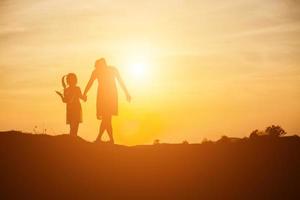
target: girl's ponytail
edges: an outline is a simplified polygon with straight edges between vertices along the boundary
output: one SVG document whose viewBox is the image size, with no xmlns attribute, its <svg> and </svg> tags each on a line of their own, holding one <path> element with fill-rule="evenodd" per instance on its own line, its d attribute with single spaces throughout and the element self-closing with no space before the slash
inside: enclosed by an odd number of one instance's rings
<svg viewBox="0 0 300 200">
<path fill-rule="evenodd" d="M 66 89 L 66 85 L 65 80 L 66 75 L 65 74 L 62 78 L 62 85 L 64 89 Z"/>
</svg>

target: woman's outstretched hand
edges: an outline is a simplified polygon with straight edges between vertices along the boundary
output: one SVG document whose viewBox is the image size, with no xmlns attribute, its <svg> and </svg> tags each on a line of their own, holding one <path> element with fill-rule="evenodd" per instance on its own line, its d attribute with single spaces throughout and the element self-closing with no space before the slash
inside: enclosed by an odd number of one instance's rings
<svg viewBox="0 0 300 200">
<path fill-rule="evenodd" d="M 131 102 L 131 97 L 128 93 L 126 96 L 127 101 L 130 102 Z"/>
</svg>

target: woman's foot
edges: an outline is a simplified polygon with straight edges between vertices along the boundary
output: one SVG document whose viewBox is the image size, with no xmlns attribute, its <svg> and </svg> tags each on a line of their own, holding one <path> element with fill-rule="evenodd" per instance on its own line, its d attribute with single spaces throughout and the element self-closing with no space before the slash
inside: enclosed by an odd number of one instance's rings
<svg viewBox="0 0 300 200">
<path fill-rule="evenodd" d="M 99 144 L 104 143 L 100 140 L 102 139 L 98 139 L 98 138 L 93 142 Z"/>
<path fill-rule="evenodd" d="M 115 140 L 109 140 L 109 142 L 107 143 L 111 144 L 115 144 L 114 141 Z"/>
</svg>

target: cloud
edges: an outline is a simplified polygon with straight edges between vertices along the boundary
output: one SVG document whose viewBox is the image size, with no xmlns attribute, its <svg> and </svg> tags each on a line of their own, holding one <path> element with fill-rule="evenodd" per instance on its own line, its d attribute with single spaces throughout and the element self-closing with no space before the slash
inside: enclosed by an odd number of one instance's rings
<svg viewBox="0 0 300 200">
<path fill-rule="evenodd" d="M 298 21 L 300 20 L 300 2 L 297 0 L 283 0 L 283 1 L 286 5 L 288 15 L 290 18 L 290 19 Z"/>
</svg>

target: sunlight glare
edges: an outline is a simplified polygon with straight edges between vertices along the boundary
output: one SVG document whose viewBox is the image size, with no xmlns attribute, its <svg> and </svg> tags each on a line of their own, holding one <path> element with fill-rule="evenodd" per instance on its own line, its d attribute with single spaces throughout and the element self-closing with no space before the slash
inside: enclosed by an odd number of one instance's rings
<svg viewBox="0 0 300 200">
<path fill-rule="evenodd" d="M 134 77 L 137 78 L 144 78 L 146 75 L 146 69 L 147 67 L 145 63 L 135 63 L 134 65 L 133 63 L 131 70 L 133 71 L 131 72 Z"/>
<path fill-rule="evenodd" d="M 130 77 L 135 80 L 140 82 L 143 81 L 143 82 L 147 81 L 148 78 L 149 80 L 149 65 L 147 61 L 143 60 L 137 60 L 139 61 L 131 62 L 133 63 L 129 65 L 129 69 Z"/>
</svg>

